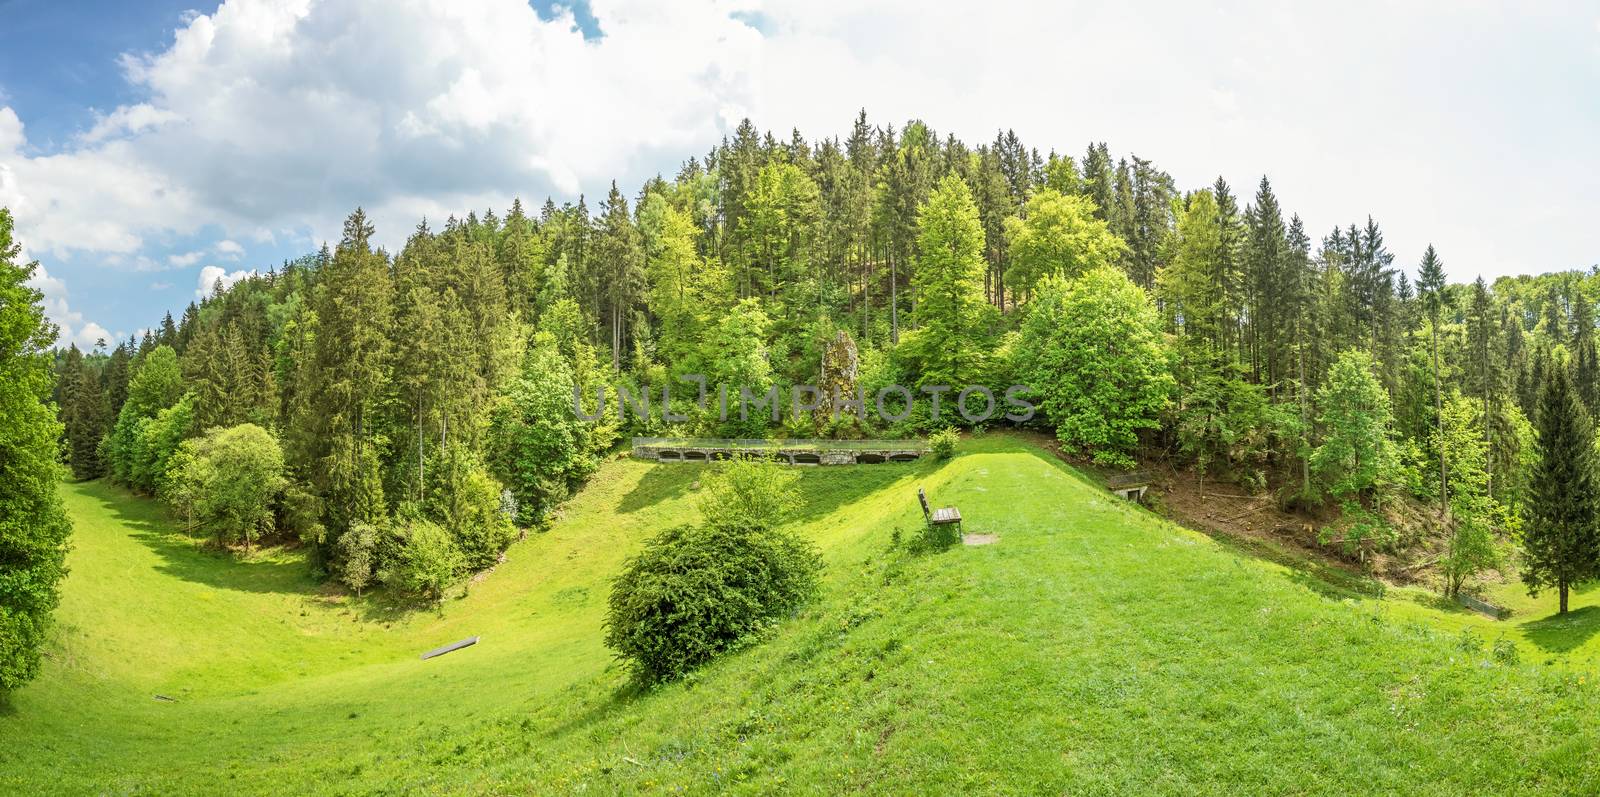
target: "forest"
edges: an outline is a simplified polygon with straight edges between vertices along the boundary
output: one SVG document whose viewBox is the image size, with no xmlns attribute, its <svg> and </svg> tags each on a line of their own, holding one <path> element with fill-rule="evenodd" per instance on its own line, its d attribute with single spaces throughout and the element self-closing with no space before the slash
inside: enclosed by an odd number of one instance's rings
<svg viewBox="0 0 1600 797">
<path fill-rule="evenodd" d="M 517 535 L 541 528 L 620 442 L 632 435 L 767 438 L 913 436 L 972 426 L 948 400 L 936 412 L 920 401 L 898 422 L 826 411 L 726 417 L 695 404 L 690 390 L 644 417 L 612 409 L 597 422 L 581 421 L 572 401 L 615 387 L 657 388 L 689 375 L 756 393 L 840 381 L 823 363 L 834 345 L 851 364 L 843 391 L 873 396 L 886 386 L 1027 386 L 1039 412 L 1024 425 L 1049 430 L 1069 456 L 1117 470 L 1155 463 L 1242 488 L 1319 519 L 1319 538 L 1332 554 L 1358 565 L 1380 551 L 1422 549 L 1443 593 L 1456 594 L 1485 572 L 1514 568 L 1531 588 L 1568 589 L 1600 572 L 1591 417 L 1600 405 L 1595 269 L 1451 283 L 1444 252 L 1390 252 L 1378 222 L 1353 208 L 1348 223 L 1315 232 L 1279 202 L 1267 176 L 1242 191 L 1219 176 L 1211 185 L 1180 186 L 1152 161 L 1092 142 L 1079 154 L 1026 146 L 1012 131 L 973 145 L 920 123 L 874 125 L 863 110 L 843 138 L 774 137 L 747 120 L 708 153 L 627 193 L 614 182 L 605 198 L 420 220 L 397 252 L 384 251 L 360 208 L 348 215 L 340 241 L 212 293 L 134 339 L 55 351 L 52 360 L 65 459 L 75 479 L 105 478 L 165 501 L 190 529 L 228 547 L 299 540 L 319 572 L 357 592 L 375 585 L 436 600 L 450 580 L 494 565 Z M 970 432 L 1016 424 L 998 413 Z"/>
</svg>

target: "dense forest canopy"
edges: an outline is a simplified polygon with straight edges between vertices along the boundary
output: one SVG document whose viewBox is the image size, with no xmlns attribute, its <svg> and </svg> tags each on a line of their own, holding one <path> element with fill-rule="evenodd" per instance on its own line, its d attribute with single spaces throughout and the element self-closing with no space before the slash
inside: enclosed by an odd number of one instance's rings
<svg viewBox="0 0 1600 797">
<path fill-rule="evenodd" d="M 825 383 L 824 350 L 848 347 L 854 387 L 870 398 L 887 385 L 1030 386 L 1042 412 L 1029 423 L 1052 428 L 1067 449 L 1116 467 L 1152 456 L 1254 489 L 1275 488 L 1287 503 L 1338 505 L 1345 520 L 1329 536 L 1356 557 L 1394 540 L 1383 509 L 1394 497 L 1434 505 L 1445 520 L 1447 559 L 1463 579 L 1493 563 L 1498 542 L 1518 535 L 1535 452 L 1535 406 L 1552 372 L 1569 373 L 1575 403 L 1592 413 L 1600 403 L 1595 270 L 1450 283 L 1445 252 L 1391 253 L 1377 220 L 1361 217 L 1319 233 L 1279 202 L 1267 177 L 1243 191 L 1225 181 L 1181 187 L 1151 160 L 1092 143 L 1079 154 L 1028 147 L 1011 131 L 974 145 L 916 122 L 873 125 L 863 111 L 843 138 L 763 135 L 748 119 L 712 150 L 629 194 L 614 183 L 605 197 L 420 222 L 397 253 L 374 247 L 372 225 L 358 208 L 336 244 L 214 293 L 135 340 L 58 353 L 55 398 L 66 426 L 67 461 L 80 479 L 105 475 L 166 500 L 224 543 L 293 536 L 315 546 L 319 565 L 357 590 L 376 580 L 434 593 L 440 578 L 492 564 L 519 528 L 539 526 L 621 436 L 674 434 L 731 437 L 908 435 L 968 424 L 947 399 L 937 412 L 921 403 L 900 422 L 807 413 L 725 418 L 685 397 L 642 418 L 610 411 L 598 424 L 579 421 L 571 397 L 621 385 L 636 391 L 689 375 L 756 392 Z M 204 486 L 237 471 L 256 475 L 224 502 Z"/>
</svg>

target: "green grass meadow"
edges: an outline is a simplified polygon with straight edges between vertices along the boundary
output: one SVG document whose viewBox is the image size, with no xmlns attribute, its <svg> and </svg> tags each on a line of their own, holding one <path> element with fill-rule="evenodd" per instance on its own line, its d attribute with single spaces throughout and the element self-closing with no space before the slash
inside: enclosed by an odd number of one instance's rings
<svg viewBox="0 0 1600 797">
<path fill-rule="evenodd" d="M 475 583 L 454 588 L 440 610 L 406 610 L 377 595 L 353 600 L 313 581 L 298 551 L 219 555 L 178 532 L 155 504 L 97 482 L 62 487 L 76 525 L 57 628 L 41 677 L 0 705 L 0 792 L 36 794 L 840 794 L 1600 794 L 1599 590 L 1579 592 L 1569 618 L 1553 620 L 1553 595 L 1531 600 L 1513 583 L 1494 593 L 1516 613 L 1502 622 L 1455 609 L 1418 590 L 1366 591 L 1314 568 L 1279 564 L 1173 525 L 1106 493 L 1048 454 L 1008 435 L 969 438 L 952 461 L 805 469 L 799 529 L 825 553 L 823 595 L 769 639 L 726 657 L 679 683 L 640 690 L 599 641 L 609 580 L 652 531 L 692 519 L 701 465 L 609 461 L 550 530 L 513 545 L 505 562 Z M 919 484 L 936 506 L 958 505 L 970 532 L 999 534 L 997 544 L 912 554 L 890 540 L 920 532 Z M 1458 642 L 1467 627 L 1486 642 L 1513 639 L 1522 662 L 1508 665 Z M 420 652 L 475 634 L 479 645 L 426 662 Z"/>
</svg>

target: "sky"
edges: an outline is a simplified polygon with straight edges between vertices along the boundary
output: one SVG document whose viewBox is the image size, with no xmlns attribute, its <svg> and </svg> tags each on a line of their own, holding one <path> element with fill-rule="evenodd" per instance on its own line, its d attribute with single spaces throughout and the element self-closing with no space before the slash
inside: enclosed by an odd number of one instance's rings
<svg viewBox="0 0 1600 797">
<path fill-rule="evenodd" d="M 460 0 L 230 0 L 224 3 L 0 0 L 0 206 L 8 206 L 63 344 L 122 339 L 179 312 L 220 280 L 225 284 L 337 240 L 343 218 L 359 205 L 375 220 L 379 242 L 395 249 L 419 221 L 524 202 L 602 195 L 615 178 L 631 196 L 643 180 L 705 152 L 746 117 L 782 138 L 796 126 L 810 139 L 845 134 L 860 108 L 878 125 L 917 119 L 975 144 L 1013 128 L 1027 146 L 1079 155 L 1091 140 L 1152 160 L 1187 191 L 1224 177 L 1247 198 L 1263 175 L 1313 234 L 1375 217 L 1399 265 L 1411 272 L 1428 243 L 1436 246 L 1453 281 L 1590 267 L 1600 262 L 1600 5 L 1592 2 L 1230 3 L 1176 2 L 1007 2 L 940 4 L 917 0 L 838 0 L 721 2 Z"/>
</svg>

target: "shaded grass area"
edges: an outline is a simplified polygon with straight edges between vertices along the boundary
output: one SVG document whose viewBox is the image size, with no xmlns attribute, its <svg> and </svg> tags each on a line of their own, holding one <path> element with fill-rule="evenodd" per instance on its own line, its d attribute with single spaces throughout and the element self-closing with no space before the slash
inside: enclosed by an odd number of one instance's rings
<svg viewBox="0 0 1600 797">
<path fill-rule="evenodd" d="M 1111 497 L 1053 458 L 1008 436 L 969 438 L 953 461 L 803 470 L 800 530 L 822 547 L 827 565 L 822 597 L 762 642 L 677 683 L 641 691 L 598 642 L 609 578 L 653 530 L 691 519 L 702 466 L 610 461 L 550 531 L 513 546 L 504 565 L 441 609 L 372 621 L 363 601 L 322 594 L 294 551 L 263 551 L 243 564 L 170 532 L 151 505 L 96 483 L 63 488 L 78 526 L 60 627 L 43 676 L 0 714 L 0 791 L 63 793 L 808 793 L 1352 794 L 1591 793 L 1600 788 L 1600 696 L 1591 680 L 1593 610 L 1546 628 L 1533 602 L 1503 623 L 1434 607 L 1414 594 L 1377 595 L 1362 583 L 1266 551 L 1225 546 Z M 918 484 L 939 504 L 960 507 L 970 532 L 998 534 L 998 544 L 914 555 L 889 543 L 919 530 Z M 1501 628 L 1564 666 L 1498 665 L 1455 644 L 1462 627 Z M 420 651 L 475 634 L 480 645 L 423 663 Z"/>
</svg>

